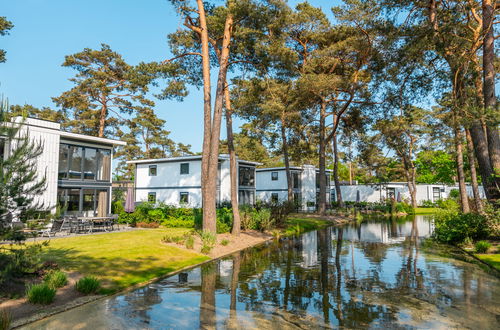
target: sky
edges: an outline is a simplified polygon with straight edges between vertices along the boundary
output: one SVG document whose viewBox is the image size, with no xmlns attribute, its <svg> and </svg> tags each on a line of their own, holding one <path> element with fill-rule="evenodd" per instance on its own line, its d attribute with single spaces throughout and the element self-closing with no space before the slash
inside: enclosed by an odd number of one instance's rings
<svg viewBox="0 0 500 330">
<path fill-rule="evenodd" d="M 183 25 L 168 0 L 88 0 L 84 1 L 68 0 L 0 0 L 0 16 L 4 16 L 13 23 L 14 27 L 7 36 L 0 37 L 0 49 L 7 50 L 7 61 L 0 64 L 0 94 L 7 98 L 10 104 L 28 104 L 38 107 L 48 106 L 54 108 L 51 98 L 59 95 L 73 86 L 69 79 L 77 73 L 73 69 L 61 67 L 65 56 L 79 52 L 86 48 L 98 49 L 102 43 L 106 43 L 115 51 L 121 54 L 127 63 L 133 65 L 143 62 L 164 60 L 170 57 L 166 36 Z M 203 101 L 201 91 L 191 87 L 190 92 L 183 102 L 155 99 L 157 116 L 166 120 L 166 128 L 172 132 L 170 136 L 174 141 L 192 145 L 192 150 L 196 152 L 201 151 L 202 135 L 202 111 Z M 324 12 L 331 16 L 330 7 L 339 4 L 339 0 L 309 0 L 312 5 L 323 8 Z M 242 125 L 242 120 L 235 120 L 235 126 Z M 288 2 L 293 5 L 302 1 L 292 0 Z M 225 138 L 224 129 L 221 138 Z"/>
</svg>

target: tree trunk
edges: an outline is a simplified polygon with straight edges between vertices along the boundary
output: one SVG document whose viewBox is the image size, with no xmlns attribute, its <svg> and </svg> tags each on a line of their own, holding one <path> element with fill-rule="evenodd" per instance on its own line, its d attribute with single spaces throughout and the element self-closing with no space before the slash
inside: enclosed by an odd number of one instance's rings
<svg viewBox="0 0 500 330">
<path fill-rule="evenodd" d="M 337 133 L 335 133 L 332 138 L 333 145 L 334 161 L 334 165 L 333 172 L 336 195 L 339 208 L 344 206 L 340 185 L 338 174 L 338 163 L 339 161 L 337 143 Z"/>
<path fill-rule="evenodd" d="M 105 128 L 106 124 L 107 111 L 107 107 L 106 104 L 103 104 L 101 108 L 99 119 L 99 126 L 98 137 L 104 137 Z"/>
<path fill-rule="evenodd" d="M 289 156 L 287 140 L 286 131 L 286 124 L 284 118 L 281 118 L 281 126 L 282 148 L 284 157 L 285 169 L 287 181 L 287 192 L 288 202 L 293 202 L 293 186 L 292 177 L 290 167 Z"/>
<path fill-rule="evenodd" d="M 216 323 L 216 298 L 215 296 L 217 275 L 216 270 L 214 265 L 210 264 L 205 264 L 207 265 L 202 266 L 201 273 L 201 292 L 200 311 L 199 315 L 200 319 L 200 329 L 215 329 Z"/>
<path fill-rule="evenodd" d="M 480 121 L 476 120 L 478 121 L 473 122 L 470 128 L 470 132 L 474 147 L 475 154 L 478 162 L 479 171 L 482 179 L 482 182 L 486 197 L 489 201 L 493 200 L 496 194 L 497 188 L 495 182 L 492 178 L 494 174 L 490 161 L 487 140 L 481 125 Z"/>
<path fill-rule="evenodd" d="M 237 329 L 237 313 L 236 309 L 237 299 L 237 292 L 239 275 L 241 264 L 241 252 L 236 252 L 233 257 L 233 264 L 230 291 L 231 289 L 230 298 L 230 311 L 229 324 L 228 328 L 233 329 Z"/>
<path fill-rule="evenodd" d="M 465 182 L 464 166 L 463 161 L 462 141 L 461 132 L 455 123 L 455 140 L 456 154 L 457 172 L 458 178 L 461 203 L 462 213 L 469 213 L 470 211 L 467 194 Z"/>
<path fill-rule="evenodd" d="M 326 103 L 322 102 L 320 109 L 319 128 L 319 185 L 319 189 L 318 212 L 323 216 L 326 212 L 326 149 L 326 129 L 325 125 L 326 117 Z"/>
<path fill-rule="evenodd" d="M 204 129 L 202 153 L 202 172 L 201 176 L 202 194 L 203 220 L 202 230 L 216 231 L 211 229 L 215 226 L 214 220 L 210 215 L 215 211 L 210 210 L 213 196 L 210 196 L 207 189 L 209 185 L 209 170 L 212 123 L 211 102 L 210 60 L 208 32 L 204 5 L 202 0 L 197 0 L 198 11 L 201 31 L 200 34 L 202 53 L 203 94 L 204 102 Z"/>
<path fill-rule="evenodd" d="M 206 204 L 203 211 L 204 216 L 203 223 L 204 227 L 203 230 L 216 233 L 216 211 L 217 189 L 219 149 L 223 102 L 224 100 L 224 93 L 226 82 L 227 72 L 229 64 L 229 49 L 233 20 L 232 14 L 228 14 L 225 21 L 224 34 L 219 62 L 219 70 L 214 108 L 214 114 L 211 127 L 210 148 L 210 154 L 208 168 L 208 179 L 206 182 Z"/>
<path fill-rule="evenodd" d="M 495 17 L 494 6 L 495 6 L 492 0 L 482 0 L 483 18 L 483 23 L 482 30 L 484 35 L 483 48 L 483 86 L 484 104 L 486 112 L 496 110 L 495 79 L 495 66 L 494 68 L 495 56 L 494 43 L 495 39 L 493 26 L 493 22 Z M 498 174 L 500 171 L 500 139 L 496 122 L 492 125 L 488 123 L 487 128 L 488 149 L 489 151 L 491 165 L 494 172 Z M 497 190 L 499 184 L 497 178 Z M 498 190 L 495 195 L 498 197 Z"/>
<path fill-rule="evenodd" d="M 475 203 L 476 211 L 483 214 L 483 207 L 480 195 L 476 171 L 473 144 L 469 129 L 465 129 L 466 134 L 467 146 L 469 162 L 471 176 L 471 180 L 473 193 Z"/>
<path fill-rule="evenodd" d="M 226 116 L 227 139 L 229 156 L 230 158 L 230 173 L 231 195 L 231 201 L 233 216 L 233 223 L 232 234 L 237 236 L 240 234 L 241 224 L 239 209 L 238 196 L 238 172 L 236 155 L 234 145 L 234 141 L 232 123 L 232 111 L 229 88 L 229 86 L 226 82 L 225 94 Z"/>
</svg>

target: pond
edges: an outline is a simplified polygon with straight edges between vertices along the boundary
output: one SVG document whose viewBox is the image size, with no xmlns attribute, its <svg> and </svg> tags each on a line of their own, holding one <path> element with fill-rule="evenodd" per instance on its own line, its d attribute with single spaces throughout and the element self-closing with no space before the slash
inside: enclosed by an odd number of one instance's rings
<svg viewBox="0 0 500 330">
<path fill-rule="evenodd" d="M 500 280 L 488 274 L 476 265 L 448 257 L 435 248 L 424 248 L 420 242 L 432 232 L 432 220 L 422 216 L 388 220 L 372 220 L 340 227 L 332 227 L 248 249 L 223 259 L 214 261 L 132 291 L 107 298 L 76 308 L 29 325 L 28 329 L 121 329 L 125 328 L 144 329 L 197 328 L 266 329 L 323 328 L 455 328 L 500 329 L 500 307 L 497 300 L 500 295 Z"/>
</svg>

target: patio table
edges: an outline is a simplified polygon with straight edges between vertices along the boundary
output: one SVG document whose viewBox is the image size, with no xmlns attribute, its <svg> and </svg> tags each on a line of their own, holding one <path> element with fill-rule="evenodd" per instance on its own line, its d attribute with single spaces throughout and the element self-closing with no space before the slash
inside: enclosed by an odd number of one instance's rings
<svg viewBox="0 0 500 330">
<path fill-rule="evenodd" d="M 103 230 L 107 232 L 110 228 L 112 232 L 114 229 L 114 223 L 115 217 L 110 216 L 107 216 L 103 217 L 78 217 L 78 220 L 81 220 L 82 222 L 86 222 L 90 224 L 89 231 L 87 232 L 91 233 L 95 230 L 94 229 L 100 228 L 105 229 Z"/>
</svg>

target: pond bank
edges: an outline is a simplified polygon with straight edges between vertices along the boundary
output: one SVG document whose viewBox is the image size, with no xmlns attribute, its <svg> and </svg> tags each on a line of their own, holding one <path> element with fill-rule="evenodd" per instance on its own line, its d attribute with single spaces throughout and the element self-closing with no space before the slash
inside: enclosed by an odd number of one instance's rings
<svg viewBox="0 0 500 330">
<path fill-rule="evenodd" d="M 156 281 L 160 278 L 174 275 L 205 263 L 247 248 L 261 244 L 280 236 L 287 236 L 341 223 L 346 221 L 327 219 L 306 219 L 301 213 L 300 218 L 291 218 L 288 228 L 280 230 L 280 234 L 251 231 L 242 232 L 238 239 L 229 234 L 219 234 L 217 240 L 219 244 L 207 255 L 203 255 L 179 245 L 172 243 L 165 244 L 160 241 L 166 233 L 181 235 L 189 230 L 185 229 L 148 229 L 119 233 L 114 233 L 80 237 L 61 238 L 52 242 L 44 253 L 44 260 L 55 260 L 69 275 L 69 284 L 58 290 L 54 303 L 46 306 L 29 304 L 24 298 L 0 302 L 0 311 L 5 310 L 12 316 L 12 327 L 19 327 L 50 316 L 108 296 L 116 292 L 124 293 Z M 84 275 L 98 276 L 105 286 L 102 295 L 92 296 L 85 296 L 74 290 L 74 283 Z M 220 245 L 221 240 L 229 240 L 227 246 Z M 297 233 L 297 226 L 301 227 Z"/>
</svg>

